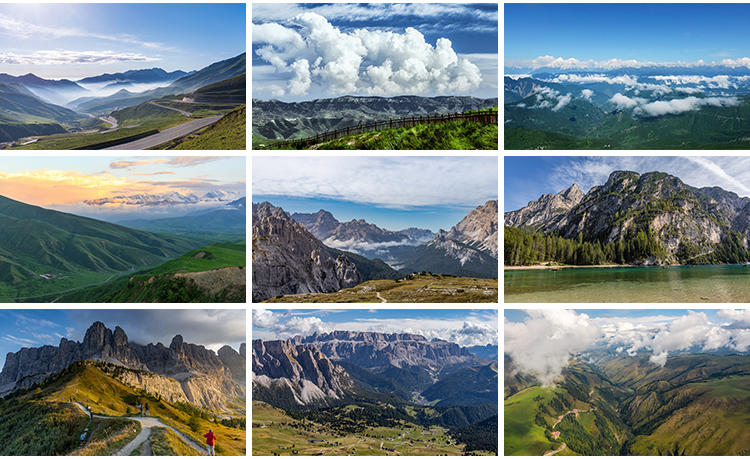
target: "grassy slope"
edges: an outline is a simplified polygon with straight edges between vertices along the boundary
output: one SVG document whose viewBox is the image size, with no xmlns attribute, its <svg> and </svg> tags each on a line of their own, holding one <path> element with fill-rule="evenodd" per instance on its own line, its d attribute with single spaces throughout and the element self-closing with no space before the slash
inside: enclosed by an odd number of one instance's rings
<svg viewBox="0 0 750 459">
<path fill-rule="evenodd" d="M 424 124 L 405 128 L 393 129 L 348 136 L 310 146 L 305 149 L 326 150 L 466 150 L 483 149 L 498 150 L 498 125 L 458 121 L 443 124 Z"/>
<path fill-rule="evenodd" d="M 198 150 L 247 150 L 246 133 L 247 122 L 246 119 L 246 106 L 244 105 L 235 109 L 228 113 L 216 123 L 183 139 L 158 146 L 154 149 Z"/>
<path fill-rule="evenodd" d="M 383 302 L 377 297 L 377 293 L 388 302 L 436 302 L 441 303 L 498 302 L 498 279 L 478 279 L 426 274 L 413 276 L 413 279 L 408 279 L 397 282 L 393 280 L 373 280 L 362 283 L 354 287 L 327 294 L 314 294 L 286 295 L 280 298 L 272 298 L 264 302 L 271 303 L 375 303 Z M 483 295 L 484 291 L 493 292 L 489 295 Z"/>
<path fill-rule="evenodd" d="M 186 444 L 184 440 L 168 428 L 162 427 L 152 427 L 149 439 L 152 446 L 153 455 L 158 456 L 196 456 L 196 451 Z"/>
<path fill-rule="evenodd" d="M 522 391 L 505 400 L 504 415 L 504 455 L 520 455 L 541 456 L 544 452 L 557 449 L 562 442 L 549 442 L 544 433 L 544 429 L 533 422 L 540 406 L 547 403 L 553 398 L 555 393 L 563 393 L 563 389 L 546 389 L 536 386 Z M 542 399 L 535 401 L 538 396 Z"/>
</svg>

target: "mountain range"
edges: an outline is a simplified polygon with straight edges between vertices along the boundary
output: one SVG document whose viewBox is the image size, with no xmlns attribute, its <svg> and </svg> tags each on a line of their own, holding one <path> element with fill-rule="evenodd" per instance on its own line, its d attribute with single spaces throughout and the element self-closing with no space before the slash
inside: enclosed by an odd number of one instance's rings
<svg viewBox="0 0 750 459">
<path fill-rule="evenodd" d="M 178 192 L 154 194 L 121 195 L 108 198 L 103 198 L 91 200 L 83 200 L 85 204 L 93 206 L 114 205 L 132 205 L 153 207 L 170 206 L 185 204 L 210 203 L 228 203 L 242 199 L 243 197 L 241 193 L 230 191 L 226 191 L 217 189 L 208 192 L 201 197 L 191 194 L 186 196 Z"/>
<path fill-rule="evenodd" d="M 497 277 L 498 267 L 497 250 L 497 200 L 492 200 L 473 210 L 448 232 L 442 230 L 430 240 L 430 231 L 412 228 L 398 232 L 384 230 L 361 219 L 345 223 L 338 222 L 331 213 L 321 210 L 314 214 L 295 213 L 292 217 L 282 209 L 267 203 L 253 204 L 253 301 L 262 301 L 277 295 L 308 293 L 331 293 L 371 279 L 394 279 L 400 276 L 379 258 L 370 260 L 354 253 L 338 251 L 338 247 L 373 255 L 391 254 L 390 258 L 398 255 L 399 261 L 393 266 L 405 274 L 424 271 L 470 277 L 491 278 Z M 326 238 L 321 241 L 315 234 Z M 404 247 L 394 251 L 394 247 Z"/>
<path fill-rule="evenodd" d="M 748 148 L 741 122 L 750 118 L 750 86 L 747 82 L 747 76 L 732 72 L 704 74 L 679 72 L 675 69 L 653 69 L 634 72 L 631 68 L 600 72 L 559 71 L 514 77 L 506 76 L 504 80 L 505 93 L 504 108 L 506 148 L 513 149 L 546 148 L 566 149 L 587 148 L 643 149 Z"/>
<path fill-rule="evenodd" d="M 291 397 L 298 405 L 322 406 L 339 404 L 349 398 L 366 395 L 361 389 L 377 392 L 397 393 L 408 401 L 423 400 L 426 392 L 430 397 L 426 399 L 437 402 L 442 406 L 495 404 L 498 398 L 497 363 L 476 357 L 459 345 L 440 340 L 429 341 L 422 336 L 410 334 L 385 334 L 370 332 L 335 331 L 331 333 L 316 333 L 307 337 L 297 336 L 286 341 L 253 340 L 253 399 L 275 404 L 272 394 L 277 393 L 276 401 L 283 398 L 278 392 L 291 392 Z M 471 399 L 465 395 L 471 391 L 480 395 L 470 403 L 453 403 L 458 397 L 467 402 Z M 453 382 L 456 377 L 462 377 L 464 384 L 457 388 Z M 478 376 L 472 380 L 465 377 L 470 373 Z"/>
<path fill-rule="evenodd" d="M 490 108 L 498 106 L 498 99 L 482 99 L 466 96 L 451 96 L 429 97 L 412 96 L 378 97 L 343 96 L 337 98 L 287 103 L 273 99 L 268 101 L 252 99 L 253 134 L 269 139 L 287 139 L 302 138 L 337 129 L 343 129 L 376 120 L 380 121 L 408 116 L 443 114 Z"/>
<path fill-rule="evenodd" d="M 94 84 L 131 83 L 169 83 L 195 72 L 187 72 L 179 70 L 168 72 L 160 68 L 152 68 L 150 69 L 129 70 L 125 72 L 110 74 L 106 73 L 96 76 L 83 78 L 75 82 L 80 85 Z"/>
<path fill-rule="evenodd" d="M 606 254 L 618 262 L 645 263 L 739 263 L 748 260 L 747 246 L 750 235 L 750 198 L 742 197 L 718 187 L 697 188 L 685 184 L 677 177 L 659 171 L 640 174 L 630 171 L 616 171 L 611 173 L 605 184 L 594 187 L 585 194 L 575 185 L 554 195 L 544 195 L 521 209 L 504 213 L 506 227 L 526 228 L 542 234 L 554 234 L 566 239 L 600 244 L 612 251 Z M 508 233 L 506 229 L 506 263 L 516 264 L 508 258 L 519 254 L 508 245 Z M 628 254 L 628 244 L 635 250 Z M 638 247 L 632 247 L 636 239 Z"/>
<path fill-rule="evenodd" d="M 398 231 L 389 231 L 368 223 L 363 219 L 340 222 L 329 212 L 321 209 L 316 213 L 295 213 L 290 216 L 303 225 L 328 247 L 356 253 L 371 258 L 375 257 L 389 259 L 393 259 L 393 255 L 411 246 L 417 246 L 430 240 L 435 235 L 430 230 L 414 228 Z"/>
<path fill-rule="evenodd" d="M 237 351 L 226 345 L 216 353 L 202 346 L 183 342 L 182 335 L 176 335 L 168 347 L 160 343 L 143 345 L 130 342 L 125 332 L 118 326 L 113 332 L 100 322 L 95 322 L 89 327 L 81 343 L 61 338 L 59 346 L 44 346 L 40 348 L 22 348 L 17 352 L 8 354 L 0 376 L 0 392 L 6 394 L 23 386 L 29 387 L 66 368 L 75 362 L 87 360 L 109 363 L 135 370 L 145 370 L 156 375 L 143 374 L 140 378 L 129 378 L 128 383 L 139 386 L 172 402 L 186 401 L 213 410 L 227 409 L 228 399 L 245 397 L 246 359 L 245 343 Z"/>
</svg>

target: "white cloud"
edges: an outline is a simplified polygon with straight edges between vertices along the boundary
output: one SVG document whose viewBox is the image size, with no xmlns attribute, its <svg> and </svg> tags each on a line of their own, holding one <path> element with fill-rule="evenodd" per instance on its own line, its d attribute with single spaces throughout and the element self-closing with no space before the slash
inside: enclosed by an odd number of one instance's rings
<svg viewBox="0 0 750 459">
<path fill-rule="evenodd" d="M 160 61 L 161 58 L 150 57 L 135 53 L 117 53 L 110 51 L 51 51 L 43 50 L 30 54 L 24 55 L 7 52 L 0 52 L 0 64 L 13 65 L 11 64 L 30 65 L 60 65 L 89 64 L 93 63 L 102 64 L 121 62 L 147 62 Z"/>
<path fill-rule="evenodd" d="M 558 101 L 556 106 L 552 108 L 552 111 L 556 112 L 568 104 L 569 104 L 572 99 L 572 97 L 570 93 L 569 93 L 564 96 L 559 96 Z"/>
<path fill-rule="evenodd" d="M 333 331 L 335 328 L 333 324 L 327 323 L 316 317 L 293 317 L 285 322 L 276 324 L 271 327 L 271 331 L 282 339 L 298 335 L 307 336 L 316 333 L 327 333 Z"/>
<path fill-rule="evenodd" d="M 518 323 L 506 321 L 504 325 L 504 352 L 510 355 L 518 370 L 535 375 L 546 386 L 553 385 L 572 356 L 591 347 L 601 335 L 601 329 L 592 323 L 588 315 L 568 310 L 541 310 L 534 309 L 525 311 L 529 317 L 522 323 Z"/>
<path fill-rule="evenodd" d="M 595 69 L 608 70 L 624 68 L 669 67 L 694 67 L 709 66 L 714 67 L 721 66 L 725 66 L 733 68 L 742 67 L 750 68 L 750 58 L 747 57 L 734 60 L 730 59 L 725 59 L 719 62 L 715 62 L 707 63 L 702 60 L 690 63 L 682 62 L 653 62 L 651 61 L 641 62 L 634 60 L 627 60 L 613 59 L 602 61 L 595 61 L 591 59 L 584 61 L 574 58 L 562 59 L 564 58 L 547 55 L 545 56 L 540 56 L 534 59 L 506 59 L 503 65 L 507 68 L 529 68 L 536 69 L 545 67 L 563 69 Z"/>
<path fill-rule="evenodd" d="M 646 102 L 646 100 L 641 98 L 630 98 L 620 93 L 616 93 L 609 101 L 617 105 L 617 109 L 627 109 L 635 107 L 640 103 Z"/>
<path fill-rule="evenodd" d="M 642 105 L 634 110 L 634 114 L 649 116 L 660 116 L 668 114 L 679 114 L 690 111 L 697 110 L 701 107 L 707 105 L 727 107 L 739 105 L 739 100 L 735 97 L 719 97 L 699 98 L 691 96 L 684 99 L 675 99 L 667 101 L 657 101 Z"/>
<path fill-rule="evenodd" d="M 447 38 L 439 38 L 434 46 L 427 43 L 422 33 L 410 26 L 402 33 L 379 30 L 357 29 L 350 32 L 344 32 L 330 24 L 328 20 L 320 14 L 307 11 L 294 16 L 288 23 L 299 28 L 298 32 L 275 22 L 253 26 L 259 29 L 258 33 L 253 32 L 253 42 L 269 44 L 255 51 L 257 55 L 274 66 L 279 71 L 285 71 L 291 66 L 295 74 L 288 86 L 289 94 L 306 95 L 312 84 L 324 88 L 331 94 L 362 93 L 378 95 L 442 93 L 465 93 L 478 88 L 483 81 L 479 67 L 465 58 L 458 57 Z"/>
<path fill-rule="evenodd" d="M 422 157 L 253 157 L 252 164 L 252 194 L 256 195 L 338 199 L 363 204 L 373 204 L 381 207 L 406 209 L 424 206 L 441 206 L 464 205 L 468 202 L 482 204 L 490 199 L 497 199 L 498 173 L 498 157 L 454 157 L 448 156 Z"/>
<path fill-rule="evenodd" d="M 278 322 L 278 317 L 272 312 L 267 310 L 261 309 L 252 309 L 252 325 L 259 328 L 270 328 Z"/>
<path fill-rule="evenodd" d="M 590 102 L 592 101 L 593 91 L 589 89 L 583 89 L 581 93 L 581 98 L 589 101 Z"/>
</svg>

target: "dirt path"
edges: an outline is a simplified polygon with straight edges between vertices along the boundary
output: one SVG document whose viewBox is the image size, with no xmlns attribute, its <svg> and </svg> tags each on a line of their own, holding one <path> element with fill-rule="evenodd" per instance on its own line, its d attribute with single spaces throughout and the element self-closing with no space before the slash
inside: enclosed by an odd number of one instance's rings
<svg viewBox="0 0 750 459">
<path fill-rule="evenodd" d="M 564 443 L 556 450 L 548 451 L 544 453 L 544 456 L 551 456 L 555 454 L 560 452 L 566 448 L 566 444 Z"/>
<path fill-rule="evenodd" d="M 593 409 L 587 410 L 582 410 L 576 409 L 569 411 L 561 416 L 560 415 L 558 419 L 552 427 L 554 429 L 558 423 L 562 421 L 563 418 L 569 414 L 574 413 L 575 413 L 577 419 L 579 413 L 582 413 L 596 410 L 596 407 L 591 408 Z"/>
<path fill-rule="evenodd" d="M 387 300 L 385 298 L 381 297 L 381 296 L 379 292 L 376 292 L 376 296 L 381 300 L 381 303 L 387 303 Z"/>
</svg>

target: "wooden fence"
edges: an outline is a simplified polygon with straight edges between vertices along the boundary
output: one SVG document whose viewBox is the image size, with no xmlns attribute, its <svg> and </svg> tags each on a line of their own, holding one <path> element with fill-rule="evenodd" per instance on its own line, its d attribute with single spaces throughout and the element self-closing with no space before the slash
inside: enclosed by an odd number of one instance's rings
<svg viewBox="0 0 750 459">
<path fill-rule="evenodd" d="M 348 127 L 325 132 L 309 138 L 289 140 L 268 145 L 260 149 L 269 149 L 281 147 L 293 147 L 300 148 L 346 136 L 389 129 L 414 126 L 419 124 L 444 123 L 461 120 L 483 123 L 498 123 L 498 111 L 491 109 L 486 110 L 470 111 L 462 113 L 429 115 L 405 117 L 383 121 L 377 121 Z"/>
</svg>

